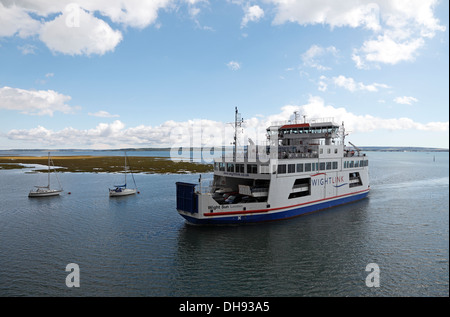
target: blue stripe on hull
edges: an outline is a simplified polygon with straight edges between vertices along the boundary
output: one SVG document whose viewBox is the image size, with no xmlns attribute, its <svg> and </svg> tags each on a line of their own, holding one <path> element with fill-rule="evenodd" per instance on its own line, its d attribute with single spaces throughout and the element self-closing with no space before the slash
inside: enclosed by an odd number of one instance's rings
<svg viewBox="0 0 450 317">
<path fill-rule="evenodd" d="M 360 200 L 368 196 L 368 191 L 357 195 L 337 199 L 316 204 L 273 213 L 266 213 L 254 215 L 223 217 L 200 219 L 181 214 L 188 222 L 199 225 L 216 224 L 239 224 L 260 222 L 280 220 L 295 217 L 344 204 Z"/>
</svg>

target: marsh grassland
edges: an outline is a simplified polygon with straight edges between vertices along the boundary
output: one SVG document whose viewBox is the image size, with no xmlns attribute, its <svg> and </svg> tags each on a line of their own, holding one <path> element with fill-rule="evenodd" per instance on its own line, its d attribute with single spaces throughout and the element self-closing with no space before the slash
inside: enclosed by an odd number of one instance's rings
<svg viewBox="0 0 450 317">
<path fill-rule="evenodd" d="M 152 174 L 156 173 L 160 174 L 173 173 L 181 174 L 188 173 L 198 173 L 213 172 L 212 164 L 204 164 L 182 161 L 173 161 L 169 158 L 165 157 L 145 157 L 137 156 L 133 157 L 127 156 L 127 164 L 130 170 L 134 173 L 145 173 Z M 104 172 L 124 172 L 124 158 L 120 156 L 53 156 L 52 160 L 55 166 L 60 167 L 57 171 L 66 172 L 91 172 L 95 173 Z M 23 164 L 32 164 L 47 165 L 48 158 L 45 156 L 41 157 L 23 156 L 17 156 L 13 157 L 0 157 L 0 169 L 15 169 L 24 168 Z M 43 172 L 47 170 L 40 167 L 33 170 L 39 172 Z"/>
</svg>

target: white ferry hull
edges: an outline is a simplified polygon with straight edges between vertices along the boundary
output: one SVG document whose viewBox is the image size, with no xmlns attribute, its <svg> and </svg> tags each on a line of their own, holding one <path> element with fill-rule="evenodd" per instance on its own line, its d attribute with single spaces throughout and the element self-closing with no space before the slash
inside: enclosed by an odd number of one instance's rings
<svg viewBox="0 0 450 317">
<path fill-rule="evenodd" d="M 179 214 L 184 217 L 188 223 L 198 225 L 215 225 L 238 224 L 253 223 L 282 220 L 292 218 L 303 215 L 334 207 L 341 205 L 351 203 L 366 198 L 369 192 L 369 188 L 360 192 L 329 198 L 314 202 L 270 209 L 271 208 L 251 211 L 244 211 L 216 212 L 215 215 L 207 212 L 203 218 L 195 216 L 191 213 L 180 210 L 178 210 Z"/>
<path fill-rule="evenodd" d="M 280 220 L 294 217 L 345 204 L 364 199 L 370 191 L 368 171 L 366 167 L 354 169 L 348 169 L 329 173 L 319 172 L 312 174 L 305 173 L 288 175 L 273 175 L 272 178 L 267 201 L 251 203 L 221 204 L 214 200 L 212 193 L 200 193 L 195 191 L 196 184 L 182 183 L 177 183 L 177 211 L 191 224 L 238 224 Z M 296 179 L 308 179 L 309 186 L 307 190 L 295 186 Z M 357 172 L 362 183 L 357 186 L 352 185 L 353 181 L 350 175 Z M 304 193 L 301 197 L 291 197 L 297 193 Z"/>
</svg>

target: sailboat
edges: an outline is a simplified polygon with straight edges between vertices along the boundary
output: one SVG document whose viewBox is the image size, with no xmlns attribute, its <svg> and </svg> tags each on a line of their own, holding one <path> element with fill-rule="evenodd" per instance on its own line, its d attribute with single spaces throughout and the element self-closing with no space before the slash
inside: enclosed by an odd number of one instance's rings
<svg viewBox="0 0 450 317">
<path fill-rule="evenodd" d="M 51 189 L 50 186 L 50 176 L 51 172 L 50 169 L 50 165 L 54 166 L 53 162 L 50 157 L 50 152 L 48 152 L 48 185 L 46 186 L 35 186 L 35 189 L 30 191 L 28 197 L 41 197 L 56 196 L 60 194 L 63 190 L 60 183 L 57 175 L 56 170 L 54 170 L 56 178 L 57 178 L 59 186 L 59 189 Z"/>
<path fill-rule="evenodd" d="M 131 173 L 132 178 L 135 186 L 135 188 L 127 188 L 127 175 L 128 169 L 127 164 L 127 160 L 126 151 L 125 153 L 125 177 L 124 184 L 122 185 L 114 185 L 115 188 L 111 189 L 110 187 L 109 192 L 109 196 L 111 197 L 124 196 L 136 194 L 137 190 L 136 185 L 133 174 Z"/>
</svg>

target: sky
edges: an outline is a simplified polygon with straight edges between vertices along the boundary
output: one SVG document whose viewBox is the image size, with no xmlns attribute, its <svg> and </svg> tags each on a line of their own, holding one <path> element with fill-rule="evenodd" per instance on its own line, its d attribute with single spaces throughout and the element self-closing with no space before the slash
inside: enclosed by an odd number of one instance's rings
<svg viewBox="0 0 450 317">
<path fill-rule="evenodd" d="M 326 117 L 344 125 L 349 135 L 346 139 L 359 146 L 409 146 L 449 148 L 449 1 L 439 0 L 191 0 L 0 0 L 0 149 L 113 149 L 133 147 L 170 147 L 194 140 L 194 145 L 229 145 L 232 140 L 234 113 L 237 106 L 244 120 L 243 143 L 248 136 L 262 144 L 265 129 L 274 122 L 293 120 L 294 111 L 307 120 Z"/>
</svg>

